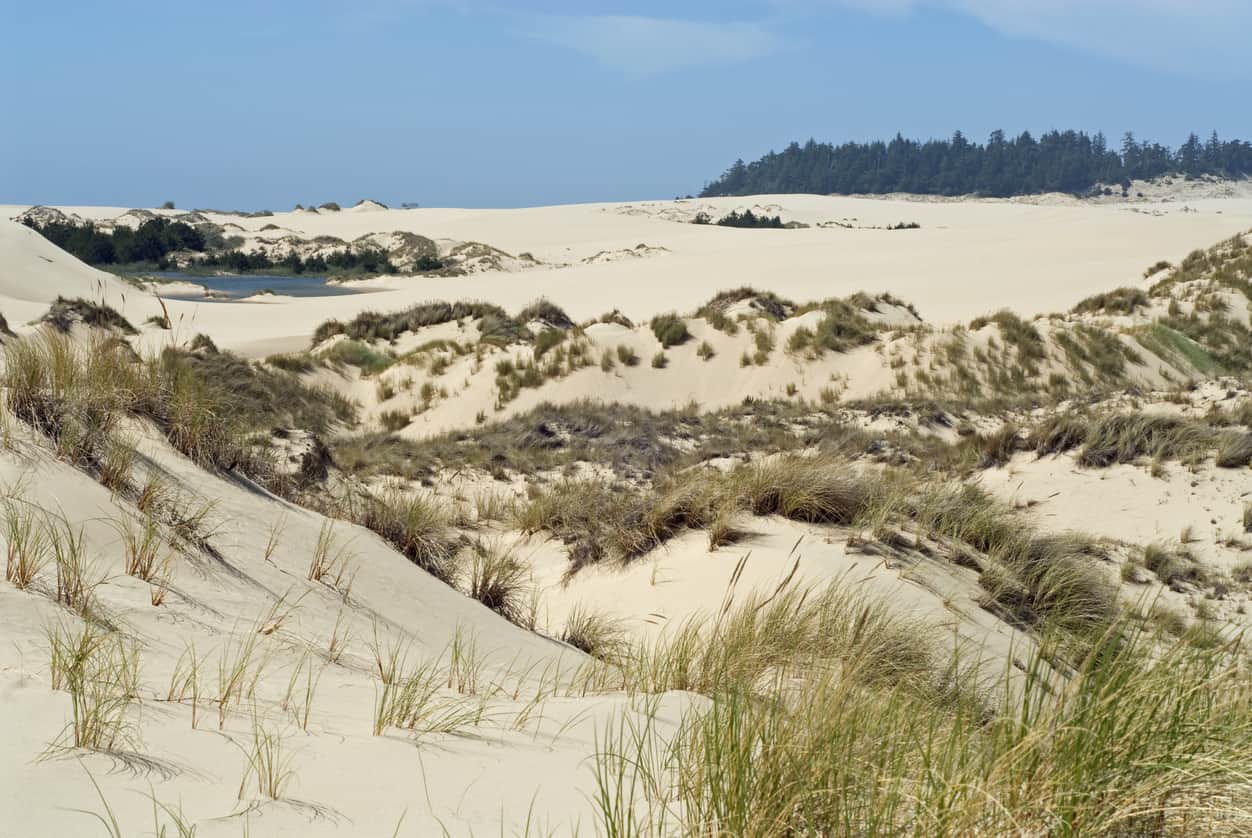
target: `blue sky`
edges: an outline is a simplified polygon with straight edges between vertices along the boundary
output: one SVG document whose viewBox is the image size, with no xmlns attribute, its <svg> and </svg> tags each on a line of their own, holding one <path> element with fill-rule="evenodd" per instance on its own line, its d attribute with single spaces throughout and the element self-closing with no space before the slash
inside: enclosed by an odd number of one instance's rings
<svg viewBox="0 0 1252 838">
<path fill-rule="evenodd" d="M 474 0 L 251 0 L 34 3 L 0 0 L 0 202 L 81 203 L 285 209 L 297 202 L 412 201 L 427 206 L 520 206 L 563 202 L 665 198 L 696 191 L 738 157 L 749 160 L 793 140 L 949 136 L 955 128 L 980 139 L 999 126 L 1011 133 L 1071 127 L 1179 144 L 1188 130 L 1252 139 L 1252 111 L 1246 105 L 1251 72 L 1252 3 L 1242 0 L 727 0 L 720 2 L 478 2 Z"/>
</svg>

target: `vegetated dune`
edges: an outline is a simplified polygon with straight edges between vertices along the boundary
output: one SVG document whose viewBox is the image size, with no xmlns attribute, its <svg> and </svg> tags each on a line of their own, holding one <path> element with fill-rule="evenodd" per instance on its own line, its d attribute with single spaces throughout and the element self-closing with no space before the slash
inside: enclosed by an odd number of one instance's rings
<svg viewBox="0 0 1252 838">
<path fill-rule="evenodd" d="M 274 222 L 307 236 L 409 229 L 426 237 L 485 242 L 554 266 L 515 274 L 369 280 L 370 295 L 214 303 L 166 302 L 74 261 L 17 224 L 0 223 L 0 261 L 40 277 L 39 288 L 3 277 L 4 410 L 0 411 L 0 479 L 7 573 L 0 587 L 0 790 L 3 836 L 158 831 L 197 835 L 466 834 L 1044 834 L 1064 823 L 1073 834 L 1240 834 L 1252 817 L 1252 709 L 1240 631 L 1252 591 L 1252 396 L 1247 388 L 1252 251 L 1238 200 L 1202 212 L 1139 217 L 1111 207 L 1040 208 L 1001 204 L 918 205 L 920 230 L 846 229 L 728 230 L 681 223 L 682 202 L 504 211 L 384 210 L 223 217 L 249 231 Z M 955 299 L 939 317 L 897 293 L 887 245 L 930 230 L 935 239 L 902 246 L 915 258 L 944 251 L 938 218 L 959 226 L 948 246 L 995 245 L 1023 257 L 1069 236 L 1038 309 L 976 247 L 965 252 L 973 278 L 935 272 L 929 300 Z M 901 222 L 900 203 L 786 196 L 709 204 L 717 210 L 759 206 L 800 221 Z M 1156 236 L 1117 244 L 1110 276 L 1085 260 L 1095 218 L 1115 233 Z M 819 282 L 812 265 L 835 254 L 846 263 L 879 260 L 885 273 Z M 645 241 L 655 254 L 582 266 Z M 690 285 L 651 297 L 697 263 Z M 752 274 L 760 250 L 773 255 L 774 271 Z M 1067 312 L 1029 319 L 1019 309 Z"/>
</svg>

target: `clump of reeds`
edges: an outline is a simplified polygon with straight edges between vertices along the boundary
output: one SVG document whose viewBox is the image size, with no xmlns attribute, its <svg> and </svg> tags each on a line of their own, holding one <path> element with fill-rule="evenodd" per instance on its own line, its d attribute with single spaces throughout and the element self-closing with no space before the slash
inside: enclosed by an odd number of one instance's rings
<svg viewBox="0 0 1252 838">
<path fill-rule="evenodd" d="M 470 546 L 468 563 L 463 572 L 465 591 L 470 597 L 514 623 L 533 628 L 534 620 L 528 609 L 527 591 L 529 587 L 529 576 L 526 566 L 510 551 L 498 545 L 477 540 Z"/>
<path fill-rule="evenodd" d="M 53 689 L 63 689 L 71 695 L 72 719 L 67 729 L 72 747 L 107 751 L 123 745 L 134 744 L 137 731 L 132 714 L 132 705 L 138 693 L 139 661 L 137 645 L 128 642 L 116 633 L 85 623 L 76 629 L 60 624 L 50 626 L 47 631 L 50 654 L 50 669 Z"/>
<path fill-rule="evenodd" d="M 433 497 L 420 493 L 408 493 L 393 488 L 378 496 L 363 498 L 353 513 L 354 520 L 375 532 L 417 565 L 443 581 L 451 580 L 455 570 L 453 559 L 456 552 L 456 541 L 450 531 L 446 512 Z"/>
<path fill-rule="evenodd" d="M 17 498 L 10 497 L 4 499 L 2 506 L 5 522 L 6 549 L 5 554 L 5 579 L 20 590 L 27 590 L 49 560 L 50 546 L 45 523 L 36 513 L 36 507 Z"/>
</svg>

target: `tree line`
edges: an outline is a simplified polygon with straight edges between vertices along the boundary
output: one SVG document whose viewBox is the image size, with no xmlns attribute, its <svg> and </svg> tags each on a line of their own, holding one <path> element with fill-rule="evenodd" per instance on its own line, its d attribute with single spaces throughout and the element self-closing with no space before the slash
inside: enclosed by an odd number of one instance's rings
<svg viewBox="0 0 1252 838">
<path fill-rule="evenodd" d="M 53 221 L 41 224 L 28 217 L 24 222 L 54 244 L 87 264 L 99 266 L 155 267 L 158 271 L 176 267 L 168 257 L 179 250 L 200 254 L 192 260 L 193 267 L 212 268 L 238 273 L 285 271 L 294 274 L 328 274 L 345 273 L 394 274 L 397 270 L 382 249 L 343 250 L 303 258 L 294 253 L 280 258 L 273 258 L 261 252 L 248 253 L 238 249 L 222 247 L 220 235 L 211 242 L 196 228 L 183 222 L 159 218 L 147 220 L 134 229 L 120 225 L 108 233 L 91 224 L 72 224 Z M 414 265 L 414 271 L 425 272 L 442 269 L 446 264 L 435 256 L 421 256 Z"/>
<path fill-rule="evenodd" d="M 781 152 L 772 152 L 749 164 L 740 159 L 702 190 L 700 197 L 785 193 L 882 193 L 903 192 L 954 196 L 968 194 L 1001 197 L 1056 191 L 1079 195 L 1118 185 L 1125 192 L 1133 180 L 1173 175 L 1192 178 L 1208 175 L 1235 178 L 1252 176 L 1252 142 L 1220 139 L 1215 131 L 1206 142 L 1193 133 L 1176 151 L 1155 142 L 1139 142 L 1132 133 L 1125 133 L 1119 148 L 1111 148 L 1103 134 L 1053 130 L 1036 138 L 1026 131 L 1011 139 L 997 129 L 984 144 L 969 141 L 959 130 L 948 140 L 910 141 L 899 134 L 892 140 L 834 145 L 810 140 L 803 145 L 794 142 Z"/>
<path fill-rule="evenodd" d="M 87 264 L 96 265 L 126 264 L 162 261 L 168 254 L 180 250 L 202 252 L 206 249 L 206 239 L 202 233 L 186 223 L 155 217 L 144 222 L 134 229 L 119 225 L 111 233 L 102 231 L 92 224 L 78 225 L 59 222 L 37 223 L 29 218 L 24 222 L 54 244 Z"/>
</svg>

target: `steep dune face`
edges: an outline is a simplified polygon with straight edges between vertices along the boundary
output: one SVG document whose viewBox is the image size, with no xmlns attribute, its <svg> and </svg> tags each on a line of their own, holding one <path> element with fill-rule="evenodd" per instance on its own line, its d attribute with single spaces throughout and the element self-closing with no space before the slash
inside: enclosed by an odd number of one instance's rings
<svg viewBox="0 0 1252 838">
<path fill-rule="evenodd" d="M 592 776 L 585 763 L 596 731 L 626 706 L 619 697 L 567 698 L 557 683 L 587 659 L 578 651 L 520 628 L 416 568 L 369 531 L 292 506 L 246 484 L 208 474 L 172 450 L 162 437 L 135 426 L 138 451 L 137 484 L 158 480 L 170 503 L 189 513 L 204 509 L 204 548 L 176 547 L 173 530 L 160 526 L 173 564 L 162 605 L 151 605 L 152 585 L 126 573 L 125 520 L 143 521 L 134 501 L 109 491 L 75 468 L 55 460 L 36 440 L 19 431 L 0 456 L 0 478 L 7 510 L 27 510 L 80 538 L 94 588 L 93 618 L 85 621 L 55 600 L 55 583 L 47 569 L 26 592 L 0 583 L 0 695 L 6 695 L 7 721 L 0 725 L 0 781 L 6 813 L 0 836 L 82 834 L 91 818 L 73 810 L 105 811 L 91 784 L 93 778 L 127 831 L 151 824 L 152 802 L 136 791 L 153 783 L 157 797 L 210 835 L 237 835 L 245 821 L 265 835 L 316 835 L 391 832 L 399 821 L 423 834 L 442 823 L 457 833 L 512 828 L 532 806 L 559 826 L 591 819 Z M 138 660 L 135 693 L 120 738 L 105 755 L 73 750 L 64 730 L 73 713 L 67 693 L 50 691 L 49 640 L 54 627 L 76 635 L 103 619 L 132 643 Z M 419 746 L 399 730 L 372 736 L 381 685 L 377 674 L 393 650 L 403 659 L 400 678 L 432 666 L 431 697 L 418 724 L 434 727 Z M 270 801 L 246 775 L 257 726 L 281 738 L 291 773 L 281 802 Z M 309 581 L 309 565 L 329 531 L 334 555 L 343 555 L 351 581 Z M 223 679 L 238 664 L 246 681 L 234 702 L 221 700 Z M 673 696 L 664 700 L 674 713 L 688 702 Z"/>
<path fill-rule="evenodd" d="M 160 312 L 159 303 L 149 295 L 109 274 L 86 265 L 53 245 L 33 230 L 5 218 L 0 218 L 0 310 L 13 326 L 41 316 L 58 296 L 69 298 L 82 298 L 106 303 L 137 322 Z"/>
</svg>

